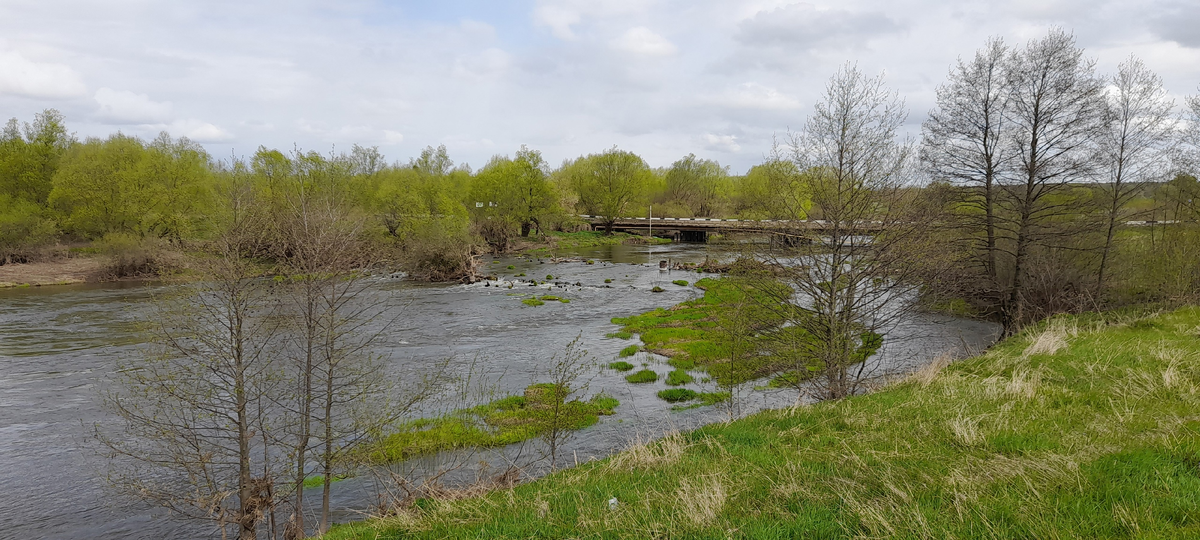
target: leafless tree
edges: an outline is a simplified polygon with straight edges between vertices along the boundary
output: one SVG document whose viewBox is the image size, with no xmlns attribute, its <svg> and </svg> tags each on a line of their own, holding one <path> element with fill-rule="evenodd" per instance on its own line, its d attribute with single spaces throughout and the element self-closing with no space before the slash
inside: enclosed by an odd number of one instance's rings
<svg viewBox="0 0 1200 540">
<path fill-rule="evenodd" d="M 1004 143 L 1005 112 L 1009 101 L 1008 69 L 1009 49 L 1000 38 L 992 38 L 969 63 L 960 60 L 950 73 L 950 80 L 937 89 L 937 105 L 923 125 L 922 159 L 936 179 L 946 180 L 968 187 L 965 204 L 978 212 L 982 219 L 970 215 L 960 218 L 973 231 L 983 230 L 982 244 L 977 251 L 982 252 L 982 265 L 994 292 L 998 292 L 1001 288 L 997 257 L 999 228 L 998 201 L 1000 194 L 998 187 L 1000 177 L 1008 165 L 1008 149 Z"/>
<path fill-rule="evenodd" d="M 1170 171 L 1169 157 L 1177 140 L 1173 101 L 1163 87 L 1161 78 L 1143 64 L 1141 60 L 1131 57 L 1119 65 L 1117 74 L 1112 78 L 1107 95 L 1107 128 L 1101 140 L 1104 164 L 1107 170 L 1107 180 L 1103 185 L 1106 234 L 1097 276 L 1096 290 L 1098 298 L 1103 290 L 1108 265 L 1117 228 L 1127 217 L 1126 209 L 1130 200 L 1143 190 L 1147 182 L 1163 179 Z"/>
<path fill-rule="evenodd" d="M 795 383 L 803 388 L 815 387 L 818 398 L 835 399 L 854 394 L 867 379 L 867 360 L 881 347 L 884 337 L 913 302 L 917 273 L 926 225 L 911 211 L 914 191 L 910 189 L 913 144 L 898 140 L 897 132 L 907 117 L 902 100 L 884 86 L 882 76 L 869 78 L 849 63 L 830 79 L 823 99 L 815 108 L 802 131 L 790 138 L 790 157 L 811 181 L 813 202 L 821 208 L 825 222 L 823 236 L 785 256 L 773 256 L 776 278 L 790 286 L 776 300 L 787 323 L 778 334 L 791 344 L 787 354 L 797 361 Z M 810 384 L 802 381 L 813 370 L 817 376 Z"/>
<path fill-rule="evenodd" d="M 279 367 L 270 356 L 280 332 L 269 315 L 275 309 L 267 282 L 255 278 L 255 270 L 232 243 L 222 242 L 221 256 L 210 261 L 205 281 L 187 288 L 187 294 L 162 303 L 150 331 L 155 339 L 144 355 L 121 366 L 104 401 L 106 408 L 122 420 L 123 430 L 109 433 L 97 427 L 97 437 L 110 452 L 110 479 L 132 495 L 163 506 L 185 516 L 216 520 L 224 538 L 229 524 L 234 525 L 241 540 L 255 539 L 258 525 L 268 504 L 271 470 L 263 459 L 263 475 L 256 475 L 256 456 L 270 455 L 269 437 L 259 435 L 271 425 L 267 404 L 278 387 Z"/>
<path fill-rule="evenodd" d="M 551 471 L 556 468 L 559 448 L 573 437 L 579 424 L 588 413 L 584 409 L 584 404 L 577 399 L 588 391 L 590 381 L 581 379 L 595 367 L 595 361 L 586 350 L 580 349 L 580 335 L 567 345 L 561 354 L 556 354 L 550 361 L 549 382 L 531 385 L 526 393 L 526 406 L 536 412 L 535 419 L 539 436 L 544 445 L 546 456 L 550 462 Z"/>
<path fill-rule="evenodd" d="M 1006 194 L 1005 201 L 1013 217 L 1013 278 L 1004 312 L 1005 331 L 1012 332 L 1031 314 L 1025 313 L 1031 247 L 1051 245 L 1069 236 L 1072 231 L 1062 226 L 1064 221 L 1079 211 L 1079 198 L 1066 196 L 1074 183 L 1094 180 L 1098 167 L 1098 143 L 1107 124 L 1103 81 L 1094 74 L 1094 61 L 1084 57 L 1082 49 L 1076 47 L 1074 36 L 1060 29 L 1052 29 L 1046 37 L 1031 41 L 1010 59 L 1007 78 L 1010 83 L 1010 104 L 1006 117 L 1008 151 L 1017 164 L 1001 184 Z"/>
</svg>

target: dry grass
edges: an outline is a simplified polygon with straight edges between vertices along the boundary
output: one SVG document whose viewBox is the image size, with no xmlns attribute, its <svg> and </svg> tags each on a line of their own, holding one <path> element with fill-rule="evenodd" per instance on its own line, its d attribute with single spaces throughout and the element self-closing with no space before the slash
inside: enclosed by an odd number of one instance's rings
<svg viewBox="0 0 1200 540">
<path fill-rule="evenodd" d="M 947 426 L 950 430 L 956 442 L 965 447 L 973 447 L 981 444 L 984 438 L 979 427 L 979 420 L 961 415 L 947 422 Z"/>
<path fill-rule="evenodd" d="M 1068 339 L 1077 335 L 1079 331 L 1077 324 L 1064 322 L 1061 318 L 1050 322 L 1044 331 L 1035 336 L 1030 344 L 1021 355 L 1025 358 L 1037 354 L 1053 355 L 1069 347 Z"/>
<path fill-rule="evenodd" d="M 714 521 L 724 507 L 727 497 L 725 484 L 718 475 L 710 475 L 695 479 L 683 479 L 675 493 L 675 497 L 687 520 L 693 525 L 698 527 L 707 525 Z"/>
<path fill-rule="evenodd" d="M 936 379 L 941 372 L 953 362 L 953 357 L 950 351 L 946 351 L 934 358 L 933 361 L 923 367 L 912 374 L 910 378 L 918 383 L 922 388 L 927 387 Z"/>
<path fill-rule="evenodd" d="M 622 452 L 613 457 L 608 464 L 609 468 L 614 470 L 647 469 L 677 463 L 689 445 L 681 434 L 676 431 L 667 435 L 658 441 L 648 442 L 643 439 L 641 434 L 637 435 L 632 443 Z"/>
</svg>

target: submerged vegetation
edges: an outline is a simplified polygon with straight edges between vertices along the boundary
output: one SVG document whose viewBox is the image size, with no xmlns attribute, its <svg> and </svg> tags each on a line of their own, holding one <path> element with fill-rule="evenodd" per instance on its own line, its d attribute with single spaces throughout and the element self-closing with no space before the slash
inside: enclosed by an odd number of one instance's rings
<svg viewBox="0 0 1200 540">
<path fill-rule="evenodd" d="M 565 536 L 642 537 L 655 534 L 722 538 L 732 529 L 749 538 L 826 537 L 950 538 L 1127 537 L 1188 538 L 1200 536 L 1200 477 L 1195 464 L 1200 457 L 1200 370 L 1192 359 L 1200 355 L 1200 309 L 1191 308 L 1147 317 L 1090 315 L 1057 318 L 1005 341 L 983 356 L 950 364 L 940 361 L 874 394 L 756 415 L 647 443 L 637 443 L 623 453 L 499 493 L 406 510 L 396 517 L 340 526 L 328 538 L 560 537 Z"/>
</svg>

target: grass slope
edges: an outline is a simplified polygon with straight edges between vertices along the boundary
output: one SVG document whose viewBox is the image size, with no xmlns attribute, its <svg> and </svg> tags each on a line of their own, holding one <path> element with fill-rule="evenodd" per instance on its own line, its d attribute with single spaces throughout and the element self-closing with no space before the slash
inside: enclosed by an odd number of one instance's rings
<svg viewBox="0 0 1200 540">
<path fill-rule="evenodd" d="M 1063 318 L 1006 341 L 982 356 L 945 366 L 939 363 L 871 395 L 780 411 L 772 411 L 635 446 L 618 455 L 487 496 L 433 502 L 390 517 L 339 527 L 328 538 L 1178 538 L 1200 538 L 1200 309 L 1191 308 L 1143 319 Z"/>
</svg>

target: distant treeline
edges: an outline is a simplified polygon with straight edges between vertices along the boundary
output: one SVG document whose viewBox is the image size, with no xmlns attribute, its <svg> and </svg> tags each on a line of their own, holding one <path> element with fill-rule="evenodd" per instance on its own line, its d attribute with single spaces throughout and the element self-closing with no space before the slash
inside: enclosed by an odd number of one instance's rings
<svg viewBox="0 0 1200 540">
<path fill-rule="evenodd" d="M 59 242 L 101 241 L 107 236 L 166 239 L 177 244 L 205 240 L 218 228 L 235 185 L 250 185 L 267 199 L 283 197 L 287 191 L 313 189 L 333 192 L 364 214 L 373 217 L 377 234 L 397 239 L 448 235 L 479 241 L 500 252 L 508 248 L 515 237 L 580 227 L 579 213 L 609 216 L 645 215 L 653 207 L 654 215 L 678 217 L 803 217 L 807 204 L 785 208 L 778 205 L 780 191 L 798 192 L 792 199 L 805 200 L 796 165 L 782 160 L 753 168 L 746 176 L 734 176 L 717 162 L 688 155 L 667 168 L 651 168 L 638 155 L 615 148 L 550 166 L 538 151 L 522 147 L 512 156 L 497 155 L 478 170 L 455 165 L 444 146 L 429 147 L 407 162 L 390 162 L 374 147 L 354 146 L 349 153 L 285 152 L 262 147 L 248 160 L 217 161 L 196 143 L 164 133 L 149 141 L 121 134 L 79 140 L 69 132 L 63 115 L 50 108 L 26 123 L 11 119 L 0 137 L 0 263 L 37 259 L 43 249 Z"/>
</svg>

